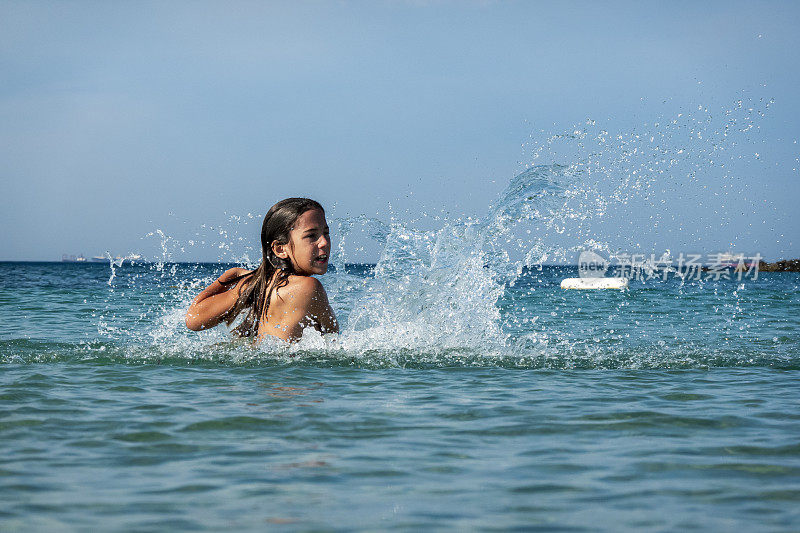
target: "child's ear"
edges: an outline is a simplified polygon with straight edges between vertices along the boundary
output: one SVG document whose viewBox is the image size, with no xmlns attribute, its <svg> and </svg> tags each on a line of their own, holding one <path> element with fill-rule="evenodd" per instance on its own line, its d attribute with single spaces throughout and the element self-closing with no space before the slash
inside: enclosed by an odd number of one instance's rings
<svg viewBox="0 0 800 533">
<path fill-rule="evenodd" d="M 273 253 L 278 257 L 282 259 L 287 259 L 288 257 L 287 244 L 279 244 L 273 241 L 272 246 Z"/>
</svg>

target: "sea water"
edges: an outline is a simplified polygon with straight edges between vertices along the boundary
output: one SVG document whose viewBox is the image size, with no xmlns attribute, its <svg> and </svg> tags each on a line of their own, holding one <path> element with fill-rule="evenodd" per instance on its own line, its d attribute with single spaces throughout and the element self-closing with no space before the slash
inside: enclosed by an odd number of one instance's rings
<svg viewBox="0 0 800 533">
<path fill-rule="evenodd" d="M 549 265 L 584 247 L 611 256 L 614 238 L 594 238 L 609 213 L 641 202 L 674 171 L 697 167 L 659 144 L 641 160 L 636 138 L 624 137 L 612 149 L 574 155 L 569 165 L 540 150 L 529 168 L 514 178 L 479 218 L 442 219 L 426 229 L 399 220 L 331 219 L 337 238 L 331 271 L 321 278 L 342 326 L 340 335 L 323 336 L 309 330 L 297 345 L 232 339 L 223 327 L 200 333 L 187 331 L 182 321 L 191 298 L 229 266 L 253 263 L 174 263 L 167 260 L 136 264 L 0 263 L 0 530 L 380 530 L 384 529 L 705 530 L 796 530 L 800 525 L 800 274 L 788 273 L 678 275 L 677 269 L 643 269 L 626 291 L 564 291 L 560 280 L 581 274 L 575 266 Z M 357 228 L 366 228 L 381 250 L 376 264 L 348 263 L 348 244 Z M 565 137 L 579 153 L 588 142 L 608 144 L 607 134 L 583 129 Z M 542 238 L 549 233 L 571 235 L 571 246 L 554 246 Z"/>
</svg>

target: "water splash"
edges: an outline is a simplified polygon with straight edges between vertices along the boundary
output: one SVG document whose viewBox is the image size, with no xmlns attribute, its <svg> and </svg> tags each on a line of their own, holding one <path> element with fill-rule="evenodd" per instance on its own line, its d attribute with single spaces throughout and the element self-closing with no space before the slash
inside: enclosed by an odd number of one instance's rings
<svg viewBox="0 0 800 533">
<path fill-rule="evenodd" d="M 126 260 L 132 262 L 140 258 L 140 254 L 134 253 L 130 253 L 122 257 L 118 257 L 114 258 L 108 250 L 105 253 L 106 258 L 109 260 L 110 276 L 107 282 L 107 286 L 112 286 L 113 281 L 116 276 L 116 269 L 121 267 Z"/>
</svg>

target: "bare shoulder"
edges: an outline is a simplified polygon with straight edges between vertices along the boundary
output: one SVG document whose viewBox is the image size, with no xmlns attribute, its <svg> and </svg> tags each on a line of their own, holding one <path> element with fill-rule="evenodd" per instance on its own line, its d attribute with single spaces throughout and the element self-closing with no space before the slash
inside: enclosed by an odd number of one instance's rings
<svg viewBox="0 0 800 533">
<path fill-rule="evenodd" d="M 273 296 L 273 301 L 281 308 L 289 308 L 304 313 L 310 310 L 314 315 L 316 310 L 327 308 L 329 304 L 326 292 L 321 282 L 317 279 L 313 277 L 291 275 L 286 285 L 277 289 Z"/>
<path fill-rule="evenodd" d="M 297 300 L 312 300 L 326 294 L 322 283 L 316 278 L 308 276 L 304 276 L 290 275 L 287 285 L 279 289 L 279 295 L 283 298 L 289 298 Z"/>
<path fill-rule="evenodd" d="M 325 292 L 322 283 L 316 278 L 308 276 L 293 275 L 289 277 L 289 284 L 295 287 L 295 290 L 304 293 L 311 293 L 320 291 Z"/>
<path fill-rule="evenodd" d="M 315 278 L 307 276 L 291 275 L 286 285 L 277 289 L 273 295 L 267 311 L 267 323 L 281 326 L 286 336 L 269 331 L 274 335 L 289 339 L 298 339 L 302 334 L 303 327 L 311 326 L 323 333 L 338 332 L 338 324 L 334 313 L 329 304 L 326 292 L 321 282 Z"/>
</svg>

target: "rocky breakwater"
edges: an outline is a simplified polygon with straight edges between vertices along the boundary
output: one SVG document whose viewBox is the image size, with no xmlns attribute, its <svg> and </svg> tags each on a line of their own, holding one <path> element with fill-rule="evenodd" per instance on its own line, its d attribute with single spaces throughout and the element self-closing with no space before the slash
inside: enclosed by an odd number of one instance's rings
<svg viewBox="0 0 800 533">
<path fill-rule="evenodd" d="M 758 270 L 762 272 L 776 272 L 780 271 L 791 272 L 800 272 L 800 259 L 792 259 L 788 260 L 782 260 L 770 263 L 763 261 L 759 261 Z"/>
</svg>

